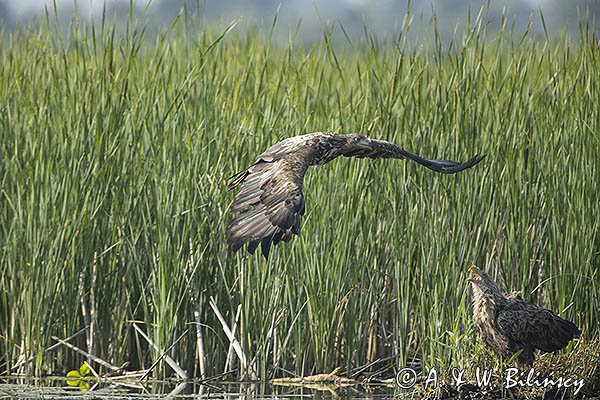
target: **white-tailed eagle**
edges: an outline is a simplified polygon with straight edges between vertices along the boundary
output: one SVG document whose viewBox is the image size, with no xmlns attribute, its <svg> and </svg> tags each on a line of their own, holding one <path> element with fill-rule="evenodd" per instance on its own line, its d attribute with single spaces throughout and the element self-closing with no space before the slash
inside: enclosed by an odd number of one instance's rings
<svg viewBox="0 0 600 400">
<path fill-rule="evenodd" d="M 471 275 L 469 279 L 473 293 L 473 308 L 474 322 L 477 329 L 480 341 L 483 345 L 497 354 L 508 358 L 519 352 L 516 359 L 519 366 L 532 366 L 534 359 L 534 351 L 552 352 L 567 346 L 570 340 L 579 337 L 581 332 L 576 325 L 569 321 L 562 319 L 551 311 L 525 301 L 516 293 L 505 295 L 501 292 L 495 281 L 486 273 L 473 266 L 470 269 Z"/>
<path fill-rule="evenodd" d="M 360 134 L 338 134 L 317 132 L 289 138 L 275 144 L 259 156 L 255 163 L 230 178 L 229 189 L 242 186 L 230 208 L 235 217 L 229 224 L 227 230 L 227 242 L 235 252 L 248 242 L 248 252 L 253 254 L 260 243 L 263 254 L 267 259 L 272 244 L 290 240 L 293 234 L 299 235 L 301 217 L 305 211 L 305 204 L 302 188 L 304 176 L 309 166 L 325 164 L 339 156 L 354 157 L 410 159 L 436 172 L 448 174 L 453 174 L 474 166 L 482 160 L 484 156 L 476 156 L 464 163 L 442 160 L 431 160 L 425 159 L 389 142 L 370 139 Z"/>
</svg>

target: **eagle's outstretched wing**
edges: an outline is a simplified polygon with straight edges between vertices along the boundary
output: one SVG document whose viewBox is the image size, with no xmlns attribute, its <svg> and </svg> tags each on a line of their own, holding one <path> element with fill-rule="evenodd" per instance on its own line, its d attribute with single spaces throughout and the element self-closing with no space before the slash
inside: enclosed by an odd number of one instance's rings
<svg viewBox="0 0 600 400">
<path fill-rule="evenodd" d="M 343 155 L 347 157 L 370 158 L 374 159 L 379 158 L 408 158 L 427 168 L 439 173 L 449 174 L 453 174 L 472 167 L 481 161 L 486 155 L 478 155 L 463 163 L 445 160 L 431 160 L 423 158 L 413 153 L 407 151 L 401 147 L 386 141 L 374 140 L 370 139 L 371 149 L 360 148 Z"/>
<path fill-rule="evenodd" d="M 300 220 L 305 211 L 305 204 L 302 189 L 303 179 L 311 159 L 311 148 L 307 146 L 290 146 L 279 143 L 260 156 L 256 163 L 230 178 L 229 189 L 241 185 L 241 189 L 230 208 L 231 212 L 236 213 L 236 217 L 230 222 L 227 228 L 227 240 L 233 251 L 240 249 L 244 244 L 248 242 L 248 252 L 253 254 L 260 243 L 263 254 L 267 259 L 272 244 L 290 240 L 293 234 L 300 235 Z M 294 155 L 290 157 L 292 150 Z"/>
</svg>

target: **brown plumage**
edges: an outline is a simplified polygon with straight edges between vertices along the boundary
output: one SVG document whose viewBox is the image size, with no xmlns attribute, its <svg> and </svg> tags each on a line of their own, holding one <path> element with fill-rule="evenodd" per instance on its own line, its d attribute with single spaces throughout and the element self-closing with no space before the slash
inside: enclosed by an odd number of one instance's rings
<svg viewBox="0 0 600 400">
<path fill-rule="evenodd" d="M 312 165 L 322 165 L 339 156 L 368 158 L 408 158 L 436 172 L 452 174 L 474 166 L 484 157 L 477 156 L 463 164 L 444 160 L 426 160 L 389 142 L 373 140 L 359 134 L 341 135 L 330 133 L 313 133 L 286 139 L 272 146 L 258 157 L 257 161 L 246 169 L 231 177 L 229 184 L 230 189 L 240 185 L 241 188 L 229 210 L 236 216 L 229 224 L 227 230 L 227 242 L 235 252 L 248 242 L 248 252 L 253 254 L 260 243 L 263 254 L 267 259 L 272 244 L 290 240 L 293 234 L 299 235 L 301 217 L 306 209 L 302 189 L 303 179 L 308 167 Z"/>
<path fill-rule="evenodd" d="M 474 322 L 477 329 L 480 341 L 483 345 L 497 354 L 508 358 L 521 351 L 516 359 L 519 366 L 529 366 L 533 364 L 535 350 L 550 352 L 563 348 L 574 338 L 579 337 L 580 331 L 576 325 L 559 317 L 551 311 L 526 302 L 516 293 L 506 295 L 502 294 L 496 282 L 484 272 L 475 267 L 470 267 L 471 275 L 469 279 L 473 293 L 473 304 Z"/>
</svg>

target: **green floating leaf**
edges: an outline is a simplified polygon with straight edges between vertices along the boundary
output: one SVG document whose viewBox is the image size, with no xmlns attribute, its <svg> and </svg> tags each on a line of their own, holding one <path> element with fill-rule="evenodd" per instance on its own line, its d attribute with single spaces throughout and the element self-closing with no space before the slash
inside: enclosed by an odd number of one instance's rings
<svg viewBox="0 0 600 400">
<path fill-rule="evenodd" d="M 88 391 L 90 386 L 88 381 L 86 377 L 91 371 L 88 365 L 84 363 L 80 366 L 79 370 L 72 370 L 67 373 L 66 378 L 67 385 L 74 387 L 78 387 L 82 391 Z"/>
<path fill-rule="evenodd" d="M 79 371 L 76 370 L 72 370 L 67 373 L 66 377 L 67 377 L 66 381 L 67 385 L 75 387 L 80 385 L 81 380 L 81 376 Z"/>
<path fill-rule="evenodd" d="M 85 392 L 89 390 L 90 386 L 88 381 L 86 380 L 80 380 L 78 386 L 81 391 Z"/>
<path fill-rule="evenodd" d="M 91 372 L 89 366 L 85 363 L 81 365 L 79 369 L 79 373 L 81 377 L 87 376 Z"/>
</svg>

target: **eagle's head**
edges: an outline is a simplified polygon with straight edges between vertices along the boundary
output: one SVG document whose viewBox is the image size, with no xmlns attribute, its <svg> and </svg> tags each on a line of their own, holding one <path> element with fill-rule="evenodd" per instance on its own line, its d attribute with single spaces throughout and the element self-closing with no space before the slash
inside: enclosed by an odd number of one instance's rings
<svg viewBox="0 0 600 400">
<path fill-rule="evenodd" d="M 503 297 L 501 292 L 497 284 L 488 274 L 474 266 L 469 267 L 470 277 L 467 279 L 470 283 L 473 290 L 474 302 L 479 298 L 485 297 L 486 298 L 492 298 Z"/>
<path fill-rule="evenodd" d="M 341 154 L 348 156 L 365 156 L 374 150 L 373 141 L 365 136 L 360 134 L 345 134 L 341 135 L 336 135 L 340 143 Z"/>
</svg>

